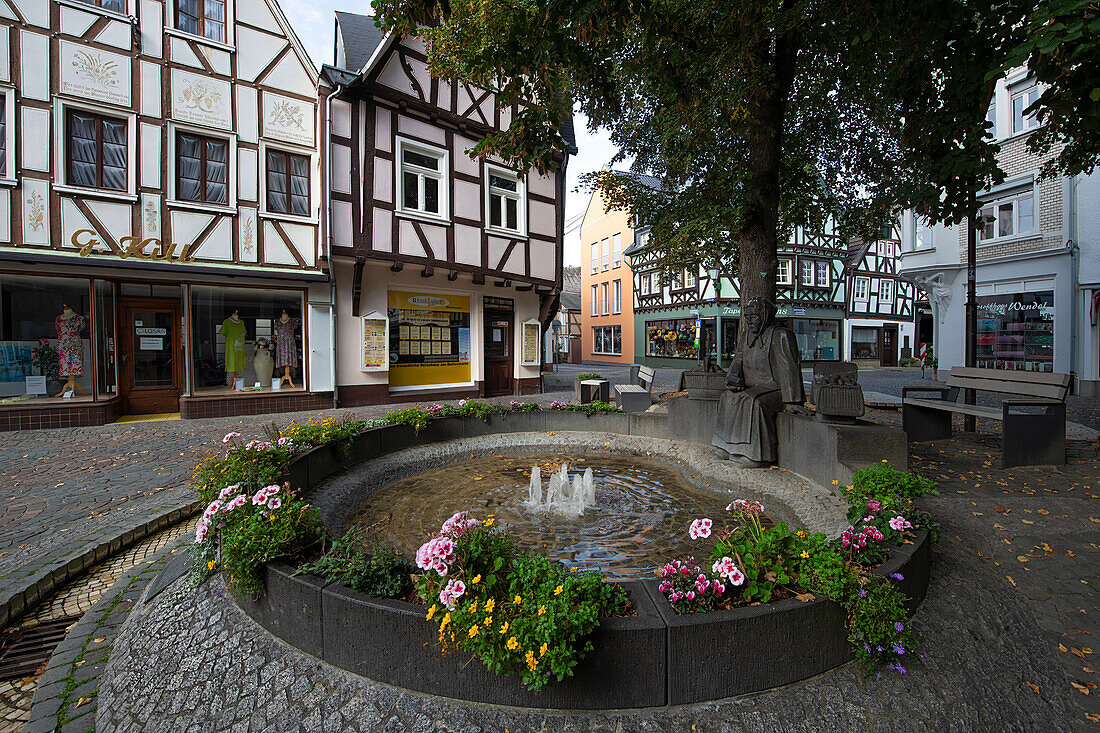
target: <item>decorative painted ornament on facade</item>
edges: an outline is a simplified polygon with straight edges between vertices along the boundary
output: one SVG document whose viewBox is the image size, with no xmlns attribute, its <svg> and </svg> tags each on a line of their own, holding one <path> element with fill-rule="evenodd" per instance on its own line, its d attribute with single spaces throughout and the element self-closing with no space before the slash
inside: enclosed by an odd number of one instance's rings
<svg viewBox="0 0 1100 733">
<path fill-rule="evenodd" d="M 166 244 L 157 238 L 144 238 L 132 236 L 119 237 L 119 250 L 111 252 L 121 259 L 135 258 L 145 260 L 164 261 L 178 263 L 193 262 L 190 245 L 183 247 L 179 254 L 175 253 L 177 243 Z M 86 257 L 98 254 L 106 254 L 106 252 L 97 251 L 97 247 L 104 247 L 103 243 L 95 231 L 90 229 L 78 229 L 71 235 L 70 242 L 78 251 L 79 256 Z M 145 249 L 150 245 L 160 249 L 149 253 Z"/>
<path fill-rule="evenodd" d="M 28 207 L 27 222 L 32 231 L 39 231 L 44 227 L 45 219 L 44 198 L 35 190 L 26 200 Z"/>
</svg>

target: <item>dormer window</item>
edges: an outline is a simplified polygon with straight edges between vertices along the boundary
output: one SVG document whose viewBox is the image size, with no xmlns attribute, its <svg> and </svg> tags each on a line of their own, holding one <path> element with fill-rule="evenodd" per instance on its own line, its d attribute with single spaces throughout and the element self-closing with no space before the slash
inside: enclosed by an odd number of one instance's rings
<svg viewBox="0 0 1100 733">
<path fill-rule="evenodd" d="M 178 30 L 217 42 L 226 43 L 226 3 L 222 0 L 176 0 L 176 26 Z M 105 6 L 107 2 L 121 1 L 122 0 L 102 0 Z"/>
<path fill-rule="evenodd" d="M 447 181 L 448 177 L 448 157 L 445 151 L 422 145 L 400 138 L 397 142 L 397 150 L 400 163 L 397 187 L 399 212 L 440 219 L 448 219 Z"/>
</svg>

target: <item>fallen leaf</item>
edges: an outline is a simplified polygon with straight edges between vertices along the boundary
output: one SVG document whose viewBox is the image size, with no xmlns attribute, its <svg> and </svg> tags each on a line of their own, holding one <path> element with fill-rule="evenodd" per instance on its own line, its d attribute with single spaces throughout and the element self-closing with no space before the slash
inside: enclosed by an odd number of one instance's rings
<svg viewBox="0 0 1100 733">
<path fill-rule="evenodd" d="M 1034 523 L 1033 521 L 1025 519 L 1021 519 L 1022 523 L 1030 525 L 1033 525 Z"/>
<path fill-rule="evenodd" d="M 80 697 L 77 702 L 75 706 L 77 708 L 89 703 L 93 700 L 89 697 Z"/>
<path fill-rule="evenodd" d="M 998 523 L 996 523 L 992 526 L 996 529 L 1004 531 L 1007 531 L 1005 527 L 1002 526 Z"/>
<path fill-rule="evenodd" d="M 1090 692 L 1089 688 L 1083 685 L 1071 681 L 1071 685 L 1083 694 L 1087 696 Z"/>
<path fill-rule="evenodd" d="M 803 593 L 797 595 L 796 598 L 803 603 L 808 602 L 814 599 L 815 597 L 813 593 Z"/>
<path fill-rule="evenodd" d="M 1006 514 L 1012 511 L 1001 506 L 997 506 L 993 508 L 995 509 L 995 511 L 1002 514 Z"/>
<path fill-rule="evenodd" d="M 1100 523 L 1100 518 L 1093 517 L 1089 517 L 1090 521 L 1096 523 Z"/>
<path fill-rule="evenodd" d="M 1038 508 L 1037 513 L 1043 515 L 1048 515 L 1050 511 L 1043 509 L 1039 509 Z"/>
<path fill-rule="evenodd" d="M 1061 652 L 1068 652 L 1068 650 L 1063 644 L 1059 643 L 1058 647 Z"/>
<path fill-rule="evenodd" d="M 1020 562 L 1024 563 L 1028 562 L 1028 558 L 1024 555 L 1018 555 L 1016 559 Z"/>
<path fill-rule="evenodd" d="M 94 644 L 95 643 L 101 643 L 105 641 L 105 637 L 98 637 L 93 639 Z"/>
<path fill-rule="evenodd" d="M 1100 723 L 1100 714 L 1094 713 L 1090 713 L 1086 712 L 1085 716 L 1089 721 Z"/>
<path fill-rule="evenodd" d="M 1025 681 L 1025 684 L 1029 687 L 1038 695 L 1040 692 L 1040 688 L 1036 685 L 1028 681 Z"/>
<path fill-rule="evenodd" d="M 1012 576 L 1006 576 L 1007 580 L 1015 587 L 1017 585 Z"/>
</svg>

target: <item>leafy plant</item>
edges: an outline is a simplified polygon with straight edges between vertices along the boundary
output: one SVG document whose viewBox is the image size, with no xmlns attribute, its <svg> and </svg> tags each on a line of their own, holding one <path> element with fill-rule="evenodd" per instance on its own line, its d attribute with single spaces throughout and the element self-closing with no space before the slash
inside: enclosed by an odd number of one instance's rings
<svg viewBox="0 0 1100 733">
<path fill-rule="evenodd" d="M 595 373 L 582 373 L 577 376 L 577 379 L 582 381 L 589 380 L 602 380 L 603 378 L 601 374 Z"/>
<path fill-rule="evenodd" d="M 36 346 L 31 349 L 31 362 L 48 381 L 60 381 L 60 371 L 59 354 L 56 348 L 43 337 Z"/>
<path fill-rule="evenodd" d="M 370 554 L 365 551 L 368 541 L 361 527 L 352 527 L 341 537 L 334 540 L 326 552 L 314 562 L 301 565 L 297 572 L 315 574 L 330 582 L 339 581 L 358 591 L 374 597 L 387 598 L 400 598 L 408 594 L 412 588 L 411 574 L 416 571 L 414 566 L 393 549 L 385 546 L 375 539 L 370 541 L 372 548 Z"/>
<path fill-rule="evenodd" d="M 417 432 L 427 426 L 432 417 L 428 411 L 420 408 L 408 408 L 402 410 L 396 411 L 386 414 L 383 418 L 388 424 L 395 425 L 401 424 L 408 425 Z"/>
<path fill-rule="evenodd" d="M 277 437 L 291 438 L 297 445 L 313 447 L 347 440 L 361 432 L 365 425 L 365 421 L 353 421 L 346 417 L 340 421 L 330 417 L 320 420 L 311 417 L 307 423 L 300 423 L 293 421 L 285 427 L 277 431 Z"/>
<path fill-rule="evenodd" d="M 551 410 L 579 412 L 590 416 L 596 414 L 602 414 L 621 413 L 621 408 L 605 402 L 595 401 L 589 403 L 567 403 L 554 401 L 549 406 Z"/>
<path fill-rule="evenodd" d="M 917 497 L 938 494 L 936 482 L 912 473 L 895 470 L 887 461 L 883 461 L 856 471 L 853 477 L 853 484 L 844 490 L 844 496 L 849 505 L 848 520 L 854 522 L 872 512 L 899 513 L 906 516 L 913 514 Z"/>
<path fill-rule="evenodd" d="M 417 553 L 417 564 L 424 572 L 417 580 L 417 592 L 428 606 L 427 618 L 439 624 L 438 638 L 444 652 L 459 648 L 477 657 L 492 671 L 499 674 L 517 674 L 528 689 L 537 690 L 552 679 L 563 680 L 593 647 L 590 635 L 602 618 L 622 610 L 626 604 L 625 591 L 596 571 L 576 572 L 546 558 L 517 549 L 508 535 L 495 528 L 492 515 L 482 523 L 460 511 L 445 523 L 439 536 L 428 541 Z"/>
<path fill-rule="evenodd" d="M 720 534 L 711 556 L 718 562 L 725 558 L 731 559 L 745 576 L 743 594 L 746 601 L 770 602 L 778 586 L 786 586 L 792 583 L 793 569 L 792 565 L 794 541 L 791 531 L 784 522 L 765 529 L 762 522 L 763 505 L 758 502 L 744 502 L 730 505 L 738 525 L 731 531 Z"/>
</svg>

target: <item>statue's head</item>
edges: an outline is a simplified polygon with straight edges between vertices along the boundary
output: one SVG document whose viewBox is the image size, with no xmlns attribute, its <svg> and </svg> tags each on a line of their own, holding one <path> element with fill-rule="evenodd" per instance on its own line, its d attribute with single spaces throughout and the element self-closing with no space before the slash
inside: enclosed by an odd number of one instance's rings
<svg viewBox="0 0 1100 733">
<path fill-rule="evenodd" d="M 767 325 L 773 322 L 776 314 L 776 306 L 764 298 L 756 297 L 749 300 L 743 311 L 742 316 L 750 332 L 755 335 L 761 333 Z"/>
</svg>

